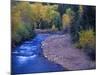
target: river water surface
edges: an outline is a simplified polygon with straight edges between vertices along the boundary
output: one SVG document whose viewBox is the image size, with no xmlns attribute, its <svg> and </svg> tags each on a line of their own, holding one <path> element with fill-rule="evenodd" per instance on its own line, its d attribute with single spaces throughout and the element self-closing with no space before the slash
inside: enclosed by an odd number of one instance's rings
<svg viewBox="0 0 100 75">
<path fill-rule="evenodd" d="M 46 39 L 49 35 L 47 34 L 38 34 L 35 38 L 29 41 L 26 41 L 24 42 L 19 46 L 12 50 L 12 63 L 11 61 L 12 67 L 12 74 L 22 74 L 31 73 L 35 73 L 48 72 L 63 71 L 64 69 L 62 66 L 50 61 L 44 57 L 42 48 L 41 47 L 41 42 Z"/>
</svg>

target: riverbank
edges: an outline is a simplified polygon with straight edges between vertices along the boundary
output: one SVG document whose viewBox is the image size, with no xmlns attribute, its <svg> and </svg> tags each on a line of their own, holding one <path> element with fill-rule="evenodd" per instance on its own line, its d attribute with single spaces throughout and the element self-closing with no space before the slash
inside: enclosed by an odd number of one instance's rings
<svg viewBox="0 0 100 75">
<path fill-rule="evenodd" d="M 52 35 L 47 38 L 47 39 L 42 42 L 43 53 L 45 57 L 49 60 L 61 65 L 65 68 L 69 70 L 82 70 L 91 69 L 95 69 L 96 65 L 95 67 L 95 62 L 94 62 L 90 60 L 89 59 L 84 53 L 85 52 L 83 52 L 79 49 L 75 48 L 71 42 L 70 35 L 68 34 L 64 34 L 58 35 L 60 34 L 54 34 L 56 35 Z"/>
<path fill-rule="evenodd" d="M 59 64 L 53 62 L 48 60 L 49 59 L 45 58 L 42 52 L 41 46 L 41 42 L 46 39 L 49 35 L 52 35 L 50 34 L 36 34 L 38 35 L 34 38 L 30 40 L 24 42 L 19 46 L 18 46 L 13 50 L 12 51 L 12 63 L 11 61 L 12 66 L 11 71 L 12 69 L 12 74 L 21 74 L 36 73 L 51 72 L 56 72 L 63 71 L 67 70 L 66 71 L 68 70 L 66 69 Z"/>
</svg>

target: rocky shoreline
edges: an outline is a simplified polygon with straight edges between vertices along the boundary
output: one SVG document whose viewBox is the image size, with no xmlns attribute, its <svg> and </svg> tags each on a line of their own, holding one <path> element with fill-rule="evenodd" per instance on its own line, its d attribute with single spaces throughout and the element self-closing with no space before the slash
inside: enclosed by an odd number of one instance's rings
<svg viewBox="0 0 100 75">
<path fill-rule="evenodd" d="M 54 35 L 50 35 L 47 39 L 42 42 L 42 47 L 44 56 L 49 60 L 61 65 L 65 68 L 69 70 L 82 70 L 91 69 L 95 69 L 96 65 L 95 67 L 95 62 L 92 61 L 88 59 L 88 57 L 83 53 L 85 52 L 83 52 L 79 49 L 75 48 L 71 42 L 70 35 L 68 34 L 62 34 L 58 35 L 60 34 L 56 34 Z"/>
</svg>

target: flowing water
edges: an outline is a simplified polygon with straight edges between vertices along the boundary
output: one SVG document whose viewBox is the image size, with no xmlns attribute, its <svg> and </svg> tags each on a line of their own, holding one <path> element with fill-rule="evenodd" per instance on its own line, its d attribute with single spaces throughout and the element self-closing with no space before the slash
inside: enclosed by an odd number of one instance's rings
<svg viewBox="0 0 100 75">
<path fill-rule="evenodd" d="M 35 73 L 48 72 L 63 71 L 64 69 L 62 66 L 48 60 L 44 57 L 42 48 L 41 47 L 41 42 L 46 39 L 49 35 L 47 34 L 38 34 L 35 38 L 29 41 L 25 41 L 24 43 L 12 50 L 12 64 L 11 62 L 12 66 L 12 74 L 20 74 L 31 73 Z"/>
</svg>

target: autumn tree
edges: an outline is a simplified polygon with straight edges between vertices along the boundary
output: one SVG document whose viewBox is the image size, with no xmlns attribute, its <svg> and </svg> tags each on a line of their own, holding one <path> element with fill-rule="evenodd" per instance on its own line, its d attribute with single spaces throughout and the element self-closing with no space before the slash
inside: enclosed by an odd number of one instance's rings
<svg viewBox="0 0 100 75">
<path fill-rule="evenodd" d="M 11 13 L 12 15 L 11 20 L 12 18 L 12 26 L 11 24 L 12 28 L 12 47 L 15 47 L 16 45 L 17 44 L 24 40 L 31 38 L 34 34 L 33 29 L 32 21 L 32 17 L 30 16 L 33 16 L 31 10 L 30 4 L 27 2 L 20 2 L 15 5 L 11 7 L 13 8 L 10 9 L 12 9 Z"/>
</svg>

